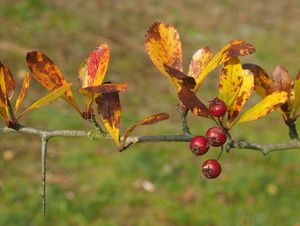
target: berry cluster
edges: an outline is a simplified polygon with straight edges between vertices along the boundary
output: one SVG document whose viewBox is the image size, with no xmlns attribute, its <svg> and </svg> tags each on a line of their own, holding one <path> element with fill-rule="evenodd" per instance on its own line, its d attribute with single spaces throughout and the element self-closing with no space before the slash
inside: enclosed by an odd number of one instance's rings
<svg viewBox="0 0 300 226">
<path fill-rule="evenodd" d="M 197 135 L 193 137 L 190 143 L 190 148 L 193 153 L 198 156 L 205 154 L 209 150 L 210 146 L 215 147 L 221 147 L 225 143 L 227 139 L 227 135 L 224 129 L 220 126 L 215 126 L 217 127 L 212 127 L 207 130 L 205 136 Z M 217 159 L 209 159 L 204 162 L 202 166 L 202 175 L 210 180 L 219 176 L 221 172 L 221 166 Z M 209 102 L 209 111 L 212 117 L 222 117 L 226 114 L 227 108 L 225 104 L 222 100 L 216 98 Z"/>
</svg>

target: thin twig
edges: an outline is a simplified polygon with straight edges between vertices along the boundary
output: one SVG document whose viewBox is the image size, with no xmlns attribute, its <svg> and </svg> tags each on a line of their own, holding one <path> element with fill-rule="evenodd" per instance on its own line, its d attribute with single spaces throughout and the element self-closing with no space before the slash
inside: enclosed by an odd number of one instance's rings
<svg viewBox="0 0 300 226">
<path fill-rule="evenodd" d="M 283 143 L 273 144 L 261 144 L 251 143 L 247 141 L 241 140 L 230 140 L 225 147 L 226 152 L 227 151 L 234 148 L 240 149 L 244 149 L 255 150 L 262 152 L 263 154 L 267 154 L 271 152 L 284 150 L 291 149 L 300 149 L 300 140 L 296 139 L 293 139 Z M 9 133 L 20 133 L 36 135 L 41 136 L 39 137 L 45 136 L 49 138 L 54 137 L 85 137 L 89 138 L 89 131 L 77 130 L 43 130 L 24 126 L 20 126 L 17 130 L 15 129 L 4 127 L 0 128 L 0 134 Z M 133 144 L 139 143 L 152 142 L 190 142 L 193 136 L 192 134 L 185 134 L 181 135 L 172 135 L 150 136 L 138 136 L 128 137 L 126 140 L 125 146 L 129 146 Z M 113 139 L 110 137 L 105 137 L 104 139 Z M 123 135 L 120 138 L 121 142 L 123 139 Z"/>
<path fill-rule="evenodd" d="M 41 196 L 42 198 L 42 208 L 43 214 L 45 217 L 46 213 L 46 156 L 47 150 L 48 138 L 44 136 L 42 136 L 41 139 L 42 144 L 41 149 L 41 168 L 42 186 Z"/>
</svg>

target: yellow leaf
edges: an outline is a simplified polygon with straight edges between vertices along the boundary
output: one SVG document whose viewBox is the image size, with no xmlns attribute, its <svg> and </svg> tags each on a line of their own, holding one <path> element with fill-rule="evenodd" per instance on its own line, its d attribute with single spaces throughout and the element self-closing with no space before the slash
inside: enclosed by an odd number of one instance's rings
<svg viewBox="0 0 300 226">
<path fill-rule="evenodd" d="M 96 102 L 98 106 L 97 109 L 98 113 L 99 113 L 104 125 L 111 136 L 114 140 L 119 149 L 120 148 L 119 135 L 120 126 L 121 112 L 121 106 L 118 92 L 113 92 L 115 93 L 106 93 L 102 94 L 95 99 Z"/>
<path fill-rule="evenodd" d="M 255 47 L 250 44 L 242 40 L 233 40 L 233 41 L 225 45 L 209 62 L 206 66 L 205 68 L 200 74 L 196 80 L 196 84 L 197 84 L 194 89 L 195 92 L 207 74 L 213 70 L 219 65 L 229 60 L 230 58 L 239 56 L 243 56 L 248 55 L 254 52 L 255 52 Z"/>
<path fill-rule="evenodd" d="M 240 89 L 232 105 L 231 105 L 227 108 L 228 110 L 228 118 L 229 128 L 232 121 L 236 118 L 238 114 L 242 109 L 245 104 L 251 95 L 253 91 L 254 87 L 254 77 L 252 73 L 248 70 L 243 70 L 244 74 L 242 84 Z"/>
<path fill-rule="evenodd" d="M 225 62 L 224 66 L 221 72 L 219 84 L 219 98 L 224 101 L 227 107 L 231 106 L 240 90 L 242 83 L 243 79 L 243 75 L 244 73 L 242 67 L 238 58 L 234 57 L 229 60 Z"/>
<path fill-rule="evenodd" d="M 272 81 L 272 80 L 268 75 L 260 66 L 253 64 L 243 64 L 243 69 L 247 69 L 251 71 L 253 73 L 254 77 L 254 83 L 255 91 L 263 98 L 267 96 L 268 94 L 272 93 L 270 89 L 270 88 Z"/>
<path fill-rule="evenodd" d="M 147 117 L 140 121 L 135 124 L 126 130 L 123 138 L 123 142 L 122 147 L 124 147 L 127 137 L 130 135 L 135 128 L 141 125 L 150 125 L 159 122 L 163 120 L 165 120 L 169 118 L 169 115 L 166 113 L 160 113 Z"/>
<path fill-rule="evenodd" d="M 280 91 L 282 92 L 275 92 L 267 96 L 262 100 L 254 106 L 248 110 L 241 116 L 237 122 L 238 123 L 240 123 L 255 120 L 260 118 L 271 112 L 281 105 L 285 103 L 288 99 L 288 94 L 284 91 Z"/>
<path fill-rule="evenodd" d="M 23 83 L 18 97 L 15 104 L 14 112 L 15 114 L 18 110 L 20 106 L 23 102 L 24 99 L 26 95 L 30 84 L 31 78 L 31 77 L 30 73 L 27 72 L 23 81 Z"/>
<path fill-rule="evenodd" d="M 292 108 L 293 114 L 293 118 L 295 117 L 297 112 L 300 105 L 300 72 L 299 70 L 297 78 L 294 82 L 294 94 L 290 101 L 291 101 Z"/>
<path fill-rule="evenodd" d="M 69 83 L 67 83 L 62 86 L 56 89 L 50 93 L 45 96 L 41 98 L 35 102 L 18 116 L 17 120 L 25 114 L 35 109 L 43 107 L 47 105 L 52 101 L 63 95 L 64 95 L 65 92 L 70 89 L 71 84 Z"/>
<path fill-rule="evenodd" d="M 168 65 L 168 66 L 176 69 L 182 71 L 182 47 L 178 32 L 176 30 L 172 25 L 166 24 L 159 22 L 154 22 L 151 26 L 145 35 L 145 44 L 146 50 L 149 56 L 153 63 L 159 70 L 163 74 L 169 79 L 178 92 L 180 89 L 180 84 L 177 83 L 175 79 L 171 77 L 165 69 L 164 65 Z"/>
</svg>

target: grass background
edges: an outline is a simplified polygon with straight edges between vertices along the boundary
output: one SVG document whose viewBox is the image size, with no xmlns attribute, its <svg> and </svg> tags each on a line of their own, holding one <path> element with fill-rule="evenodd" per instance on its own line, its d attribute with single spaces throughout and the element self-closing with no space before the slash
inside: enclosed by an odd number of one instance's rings
<svg viewBox="0 0 300 226">
<path fill-rule="evenodd" d="M 79 225 L 134 226 L 170 225 L 179 226 L 199 225 L 220 226 L 300 225 L 300 190 L 300 172 L 298 168 L 300 157 L 298 151 L 287 151 L 272 154 L 266 157 L 253 151 L 235 150 L 222 156 L 221 163 L 224 171 L 218 179 L 211 181 L 203 179 L 200 175 L 201 164 L 206 158 L 217 157 L 218 149 L 211 150 L 205 157 L 197 158 L 188 151 L 188 144 L 155 143 L 135 145 L 125 152 L 119 154 L 111 141 L 92 141 L 81 138 L 59 138 L 51 140 L 48 153 L 47 216 L 43 219 L 40 202 L 40 140 L 36 137 L 15 135 L 0 136 L 0 184 L 3 192 L 0 196 L 0 225 Z M 262 1 L 240 1 L 226 0 L 200 1 L 186 0 L 160 1 L 154 0 L 136 1 L 106 0 L 74 1 L 60 0 L 47 1 L 35 0 L 22 1 L 1 0 L 0 5 L 0 60 L 10 68 L 19 86 L 26 70 L 25 57 L 27 51 L 39 49 L 46 53 L 60 68 L 66 78 L 74 83 L 74 90 L 78 90 L 77 70 L 84 57 L 100 43 L 107 42 L 112 52 L 106 80 L 129 83 L 129 91 L 121 94 L 122 106 L 122 131 L 139 119 L 158 112 L 168 112 L 172 117 L 166 122 L 137 130 L 134 134 L 175 134 L 180 132 L 179 118 L 175 110 L 178 100 L 172 87 L 151 63 L 144 49 L 144 33 L 155 20 L 172 23 L 180 33 L 184 51 L 184 63 L 186 69 L 193 53 L 201 47 L 210 46 L 215 52 L 228 42 L 237 38 L 246 40 L 256 46 L 257 52 L 251 56 L 243 58 L 242 62 L 251 62 L 259 64 L 269 72 L 279 63 L 285 65 L 294 77 L 299 69 L 300 45 L 300 0 Z M 92 129 L 64 102 L 59 100 L 48 107 L 34 112 L 23 119 L 21 123 L 39 128 L 60 129 Z M 274 143 L 289 139 L 279 113 L 274 112 L 267 117 L 258 121 L 233 128 L 232 135 L 255 142 Z M 205 79 L 198 94 L 205 102 L 217 95 L 218 69 Z M 194 133 L 204 133 L 211 124 L 207 120 L 190 116 L 188 120 Z M 34 82 L 24 104 L 28 104 L 47 92 Z M 255 95 L 248 104 L 252 104 L 259 99 Z M 153 185 L 154 191 L 148 189 L 147 183 Z M 82 103 L 82 99 L 76 95 L 77 100 Z"/>
</svg>

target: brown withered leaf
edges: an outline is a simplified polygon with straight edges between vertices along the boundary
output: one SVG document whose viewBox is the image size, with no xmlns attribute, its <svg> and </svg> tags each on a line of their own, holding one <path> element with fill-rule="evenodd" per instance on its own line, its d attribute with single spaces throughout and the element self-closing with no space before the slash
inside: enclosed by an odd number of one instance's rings
<svg viewBox="0 0 300 226">
<path fill-rule="evenodd" d="M 126 142 L 127 137 L 129 136 L 136 127 L 143 125 L 149 125 L 160 122 L 160 121 L 167 120 L 169 118 L 169 114 L 165 113 L 157 113 L 159 114 L 152 115 L 147 117 L 140 121 L 136 123 L 132 126 L 126 130 L 124 135 L 122 147 L 124 147 Z"/>
<path fill-rule="evenodd" d="M 104 93 L 98 96 L 95 100 L 97 105 L 98 105 L 97 110 L 103 122 L 103 123 L 107 130 L 114 140 L 119 149 L 120 148 L 119 135 L 120 126 L 121 112 L 121 106 L 118 92 L 115 92 L 111 93 Z"/>
<path fill-rule="evenodd" d="M 193 114 L 199 116 L 205 117 L 209 117 L 209 112 L 207 108 L 198 98 L 193 91 L 183 86 L 178 95 L 179 98 L 184 107 L 192 111 Z"/>
<path fill-rule="evenodd" d="M 56 90 L 58 88 L 66 84 L 67 84 L 67 82 L 64 78 L 61 72 L 57 66 L 53 61 L 40 51 L 33 51 L 27 53 L 26 60 L 28 66 L 35 80 L 43 86 L 50 91 Z M 68 102 L 80 113 L 80 111 L 74 98 L 70 87 L 69 91 L 68 89 L 63 96 L 64 99 Z"/>
<path fill-rule="evenodd" d="M 285 67 L 281 65 L 277 65 L 273 71 L 271 76 L 272 80 L 272 82 L 270 86 L 270 92 L 281 91 L 285 91 L 289 94 L 291 92 L 292 88 L 292 78 L 291 76 Z"/>
<path fill-rule="evenodd" d="M 128 88 L 128 84 L 126 83 L 104 83 L 101 85 L 85 87 L 80 89 L 86 90 L 90 92 L 97 93 L 104 93 L 119 92 L 124 91 Z"/>
<path fill-rule="evenodd" d="M 146 50 L 149 56 L 153 63 L 159 70 L 163 74 L 170 80 L 178 92 L 178 90 L 181 88 L 173 78 L 169 76 L 164 67 L 164 64 L 168 65 L 173 68 L 175 68 L 182 71 L 182 64 L 183 58 L 182 47 L 178 32 L 172 25 L 159 22 L 154 22 L 150 27 L 146 33 L 144 38 Z"/>
<path fill-rule="evenodd" d="M 195 87 L 196 83 L 193 77 L 190 77 L 186 75 L 186 74 L 179 70 L 175 68 L 173 68 L 167 65 L 164 65 L 166 72 L 177 81 L 178 84 L 183 85 L 189 89 L 193 89 Z"/>
<path fill-rule="evenodd" d="M 23 81 L 21 89 L 18 97 L 15 104 L 14 113 L 16 113 L 23 102 L 24 99 L 27 93 L 28 89 L 30 85 L 31 77 L 30 73 L 27 72 Z"/>
<path fill-rule="evenodd" d="M 263 98 L 267 96 L 267 95 L 271 93 L 270 87 L 272 82 L 272 80 L 264 70 L 259 66 L 255 64 L 243 64 L 243 69 L 247 69 L 251 71 L 253 73 L 254 77 L 254 88 L 257 93 Z"/>
<path fill-rule="evenodd" d="M 196 79 L 200 76 L 201 73 L 205 68 L 211 59 L 212 57 L 212 51 L 209 47 L 205 47 L 198 50 L 193 56 L 189 66 L 188 76 L 190 76 Z"/>
</svg>

